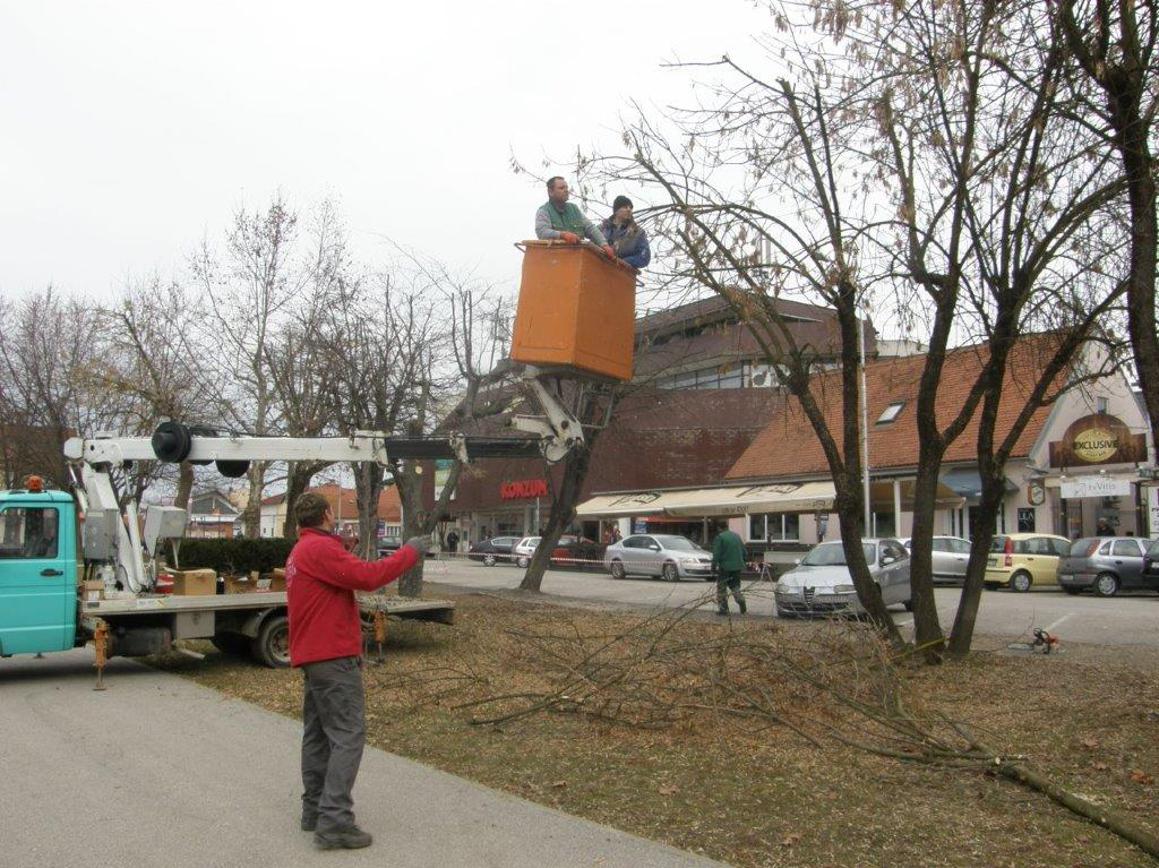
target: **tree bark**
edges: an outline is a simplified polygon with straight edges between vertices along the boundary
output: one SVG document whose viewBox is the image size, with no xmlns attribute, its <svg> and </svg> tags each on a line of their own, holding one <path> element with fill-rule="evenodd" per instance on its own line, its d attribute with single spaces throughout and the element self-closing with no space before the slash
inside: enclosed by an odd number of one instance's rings
<svg viewBox="0 0 1159 868">
<path fill-rule="evenodd" d="M 574 517 L 575 512 L 590 465 L 592 450 L 599 431 L 595 429 L 588 432 L 584 446 L 569 453 L 564 460 L 560 484 L 553 500 L 547 525 L 520 584 L 520 589 L 540 593 L 544 573 L 550 564 L 551 555 L 563 533 Z"/>
</svg>

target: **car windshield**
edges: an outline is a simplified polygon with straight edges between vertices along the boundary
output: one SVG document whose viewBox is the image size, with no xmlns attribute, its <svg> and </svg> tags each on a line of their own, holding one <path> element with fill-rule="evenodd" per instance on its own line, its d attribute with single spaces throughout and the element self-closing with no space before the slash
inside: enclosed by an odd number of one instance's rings
<svg viewBox="0 0 1159 868">
<path fill-rule="evenodd" d="M 821 543 L 810 551 L 800 563 L 805 566 L 842 566 L 846 565 L 845 551 L 841 542 Z M 876 563 L 876 548 L 874 543 L 863 543 L 863 548 L 867 562 L 872 566 Z"/>
<path fill-rule="evenodd" d="M 657 539 L 664 549 L 679 551 L 699 551 L 703 550 L 696 544 L 687 538 L 679 536 L 658 536 Z"/>
<path fill-rule="evenodd" d="M 1004 551 L 1007 538 L 1006 536 L 995 535 L 992 539 L 990 547 L 990 552 L 1000 552 Z"/>
<path fill-rule="evenodd" d="M 1159 558 L 1159 540 L 1155 540 L 1157 541 L 1152 542 L 1146 553 L 1149 556 L 1153 558 Z"/>
</svg>

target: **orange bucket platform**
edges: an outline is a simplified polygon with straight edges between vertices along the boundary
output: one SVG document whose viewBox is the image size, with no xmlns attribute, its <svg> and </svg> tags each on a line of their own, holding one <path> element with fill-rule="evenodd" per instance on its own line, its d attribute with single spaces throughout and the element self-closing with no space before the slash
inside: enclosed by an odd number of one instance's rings
<svg viewBox="0 0 1159 868">
<path fill-rule="evenodd" d="M 624 382 L 632 378 L 635 308 L 636 271 L 624 263 L 611 261 L 589 245 L 544 241 L 525 241 L 520 291 L 510 357 L 517 362 L 548 368 L 565 367 L 596 378 Z"/>
</svg>

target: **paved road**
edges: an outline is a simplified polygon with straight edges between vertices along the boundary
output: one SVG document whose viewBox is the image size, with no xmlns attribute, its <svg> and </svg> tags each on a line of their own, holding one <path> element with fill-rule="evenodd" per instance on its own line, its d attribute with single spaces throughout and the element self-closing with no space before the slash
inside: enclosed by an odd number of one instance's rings
<svg viewBox="0 0 1159 868">
<path fill-rule="evenodd" d="M 1103 599 L 1086 595 L 1071 597 L 1056 589 L 1036 589 L 1024 595 L 1003 590 L 983 593 L 976 634 L 1011 640 L 1028 638 L 1036 625 L 1060 635 L 1067 642 L 1113 645 L 1136 645 L 1159 646 L 1159 594 L 1140 592 Z M 653 579 L 628 578 L 618 581 L 603 573 L 548 570 L 541 590 L 555 597 L 633 607 L 679 607 L 699 604 L 700 609 L 711 612 L 716 606 L 711 597 L 714 584 L 688 580 L 673 584 Z M 487 567 L 465 559 L 429 561 L 425 573 L 427 581 L 474 589 L 500 590 L 517 588 L 524 572 L 512 566 Z M 945 630 L 952 626 L 961 592 L 959 588 L 941 587 L 934 589 L 940 618 Z M 747 586 L 750 614 L 773 617 L 771 584 L 753 583 Z M 894 618 L 903 628 L 912 624 L 912 617 L 898 606 Z"/>
<path fill-rule="evenodd" d="M 354 795 L 360 824 L 377 837 L 371 849 L 337 854 L 314 851 L 309 834 L 298 831 L 300 723 L 121 658 L 109 663 L 106 692 L 93 692 L 92 650 L 85 649 L 39 658 L 0 659 L 0 867 L 91 868 L 164 865 L 170 868 L 337 865 L 350 866 L 708 866 L 716 863 L 507 795 L 378 750 L 367 750 Z"/>
</svg>

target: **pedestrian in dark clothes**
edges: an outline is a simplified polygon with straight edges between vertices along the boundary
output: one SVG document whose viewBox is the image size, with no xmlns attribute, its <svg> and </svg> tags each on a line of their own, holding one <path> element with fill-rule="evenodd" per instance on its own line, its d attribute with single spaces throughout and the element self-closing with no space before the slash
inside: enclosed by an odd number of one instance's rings
<svg viewBox="0 0 1159 868">
<path fill-rule="evenodd" d="M 747 607 L 741 588 L 741 573 L 745 566 L 745 550 L 740 536 L 733 531 L 725 529 L 714 539 L 712 547 L 712 566 L 717 579 L 716 599 L 718 607 L 717 615 L 729 615 L 728 595 L 730 591 L 736 601 L 741 614 L 746 613 Z"/>
</svg>

